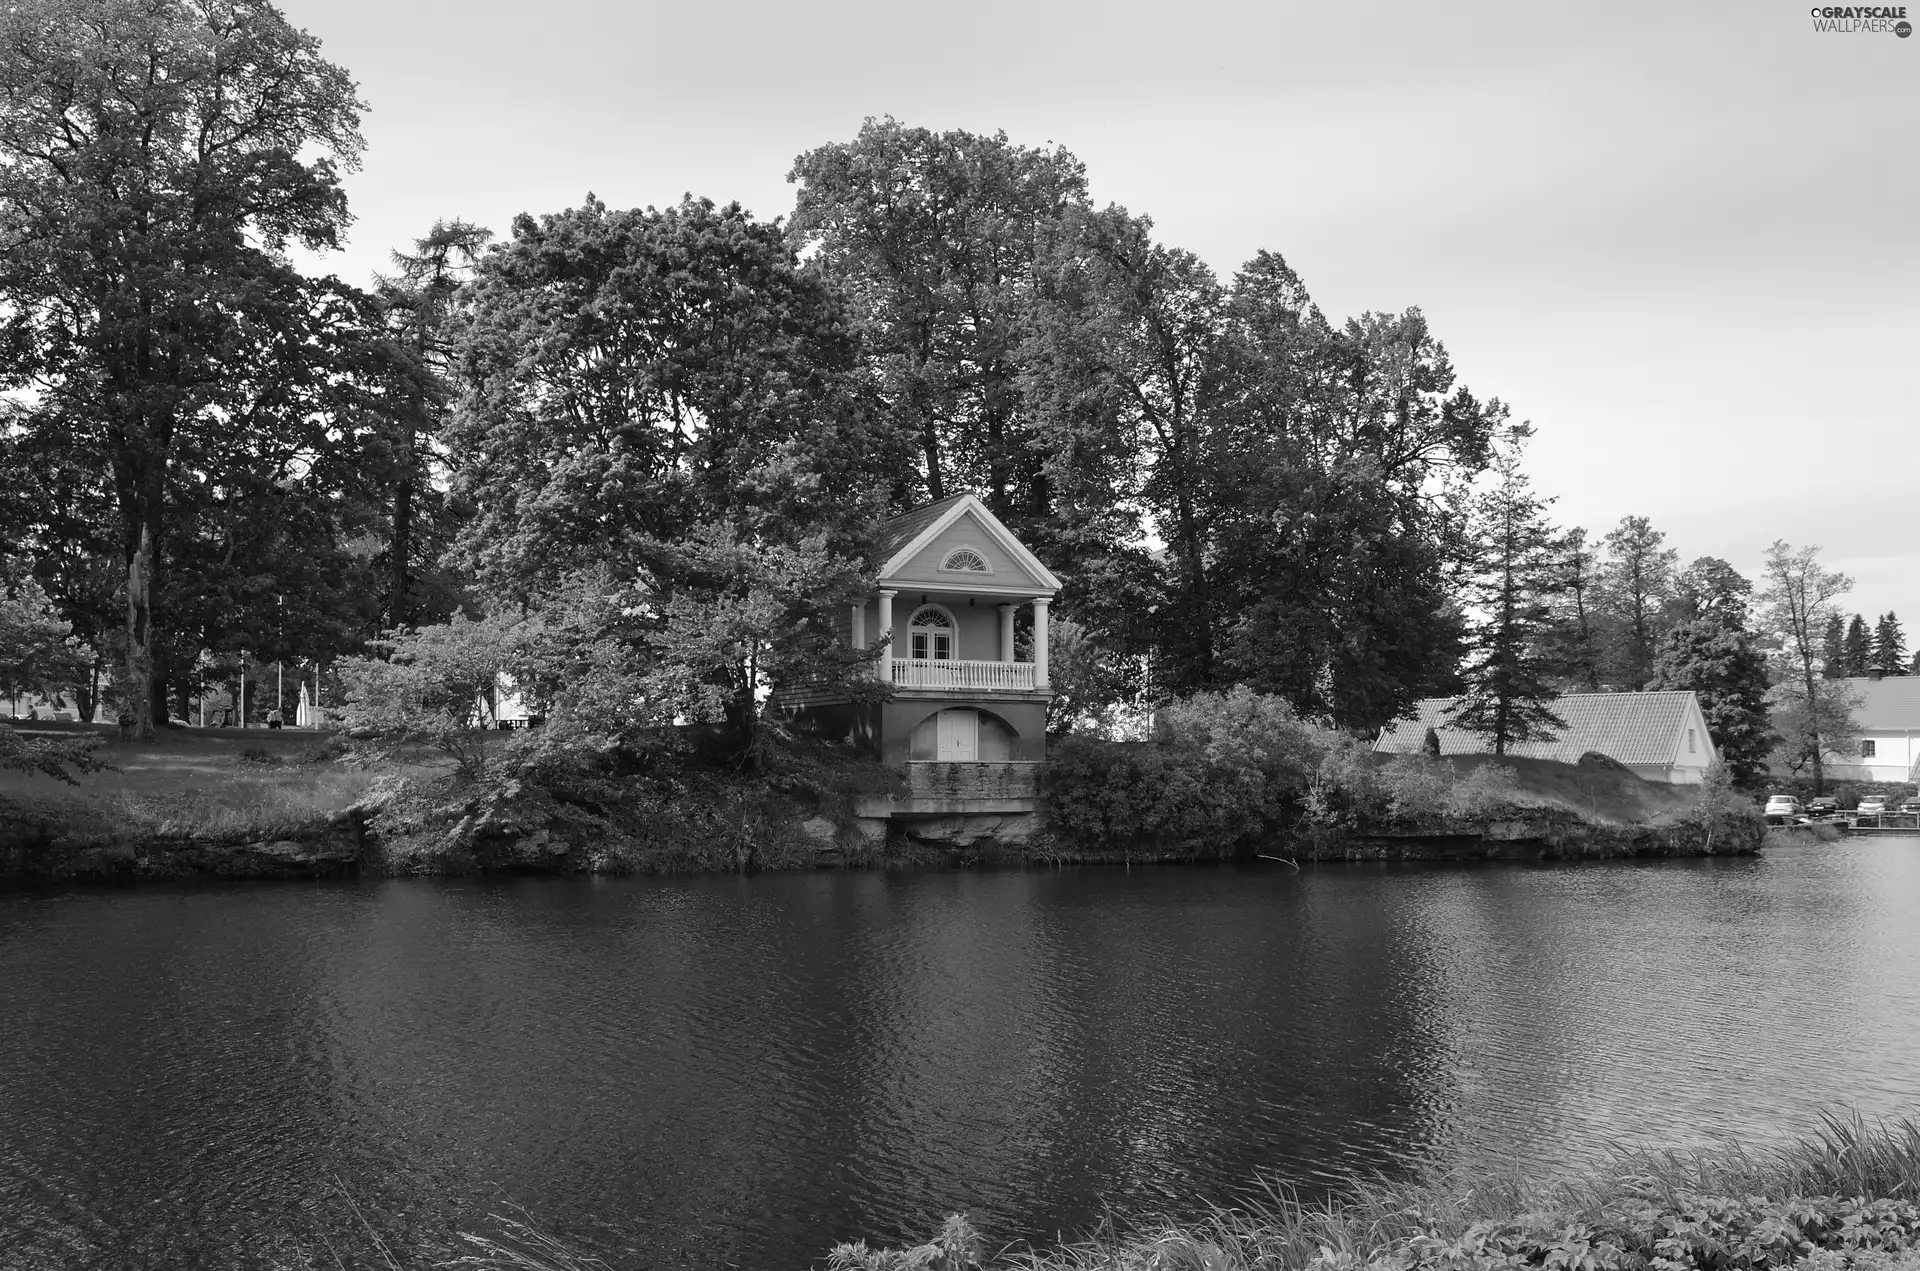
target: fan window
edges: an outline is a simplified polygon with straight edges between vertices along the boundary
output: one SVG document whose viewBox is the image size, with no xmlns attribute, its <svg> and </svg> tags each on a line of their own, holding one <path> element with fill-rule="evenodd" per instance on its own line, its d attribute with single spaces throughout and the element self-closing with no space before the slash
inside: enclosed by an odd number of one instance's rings
<svg viewBox="0 0 1920 1271">
<path fill-rule="evenodd" d="M 959 547 L 949 552 L 942 562 L 940 568 L 944 570 L 967 572 L 992 573 L 991 568 L 981 552 L 969 547 Z"/>
<path fill-rule="evenodd" d="M 950 614 L 940 607 L 927 605 L 914 613 L 909 629 L 911 658 L 922 660 L 951 660 L 954 656 L 954 623 Z"/>
</svg>

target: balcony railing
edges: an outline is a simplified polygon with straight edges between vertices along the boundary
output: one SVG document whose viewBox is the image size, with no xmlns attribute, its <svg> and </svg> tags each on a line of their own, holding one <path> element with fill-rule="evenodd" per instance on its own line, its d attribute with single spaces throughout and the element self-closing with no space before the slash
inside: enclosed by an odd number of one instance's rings
<svg viewBox="0 0 1920 1271">
<path fill-rule="evenodd" d="M 893 681 L 899 687 L 974 690 L 1033 690 L 1035 686 L 1035 665 L 1029 662 L 976 661 L 895 658 L 893 664 Z"/>
</svg>

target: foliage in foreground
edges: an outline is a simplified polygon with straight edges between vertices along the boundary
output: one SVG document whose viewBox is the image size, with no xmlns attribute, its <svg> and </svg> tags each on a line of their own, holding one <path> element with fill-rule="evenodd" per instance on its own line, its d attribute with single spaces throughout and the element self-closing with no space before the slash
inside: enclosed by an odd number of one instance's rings
<svg viewBox="0 0 1920 1271">
<path fill-rule="evenodd" d="M 1759 1271 L 1803 1263 L 1811 1271 L 1906 1271 L 1920 1262 L 1920 1127 L 1909 1120 L 1874 1126 L 1828 1114 L 1813 1136 L 1772 1150 L 1727 1145 L 1715 1153 L 1628 1153 L 1588 1178 L 1545 1183 L 1526 1178 L 1451 1177 L 1408 1183 L 1357 1183 L 1348 1196 L 1313 1205 L 1273 1187 L 1233 1208 L 1215 1208 L 1199 1220 L 1103 1231 L 1053 1252 L 1022 1250 L 989 1257 L 984 1241 L 963 1216 L 951 1216 L 935 1240 L 907 1250 L 874 1250 L 859 1242 L 840 1245 L 828 1255 L 831 1271 L 1361 1271 L 1494 1271 L 1501 1268 L 1545 1268 L 1549 1271 Z"/>
</svg>

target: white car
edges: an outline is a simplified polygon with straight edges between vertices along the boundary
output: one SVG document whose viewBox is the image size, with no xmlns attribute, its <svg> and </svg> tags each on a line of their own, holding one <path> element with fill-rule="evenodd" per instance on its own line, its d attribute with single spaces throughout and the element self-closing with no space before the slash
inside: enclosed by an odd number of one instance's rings
<svg viewBox="0 0 1920 1271">
<path fill-rule="evenodd" d="M 1798 816 L 1801 811 L 1800 801 L 1796 797 L 1788 795 L 1771 795 L 1768 800 L 1764 810 L 1765 816 Z"/>
<path fill-rule="evenodd" d="M 1872 795 L 1861 798 L 1856 810 L 1857 815 L 1877 816 L 1888 812 L 1886 796 Z"/>
</svg>

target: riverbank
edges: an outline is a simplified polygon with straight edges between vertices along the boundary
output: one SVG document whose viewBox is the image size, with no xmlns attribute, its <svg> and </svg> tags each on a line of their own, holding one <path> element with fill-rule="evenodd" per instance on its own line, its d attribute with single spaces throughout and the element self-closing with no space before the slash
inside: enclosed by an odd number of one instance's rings
<svg viewBox="0 0 1920 1271">
<path fill-rule="evenodd" d="M 345 748 L 330 735 L 283 730 L 167 730 L 151 742 L 120 743 L 103 729 L 43 725 L 35 731 L 52 737 L 92 731 L 112 769 L 68 786 L 40 774 L 1 773 L 0 883 L 218 878 L 279 879 L 375 875 L 712 873 L 835 868 L 962 868 L 1185 863 L 1218 857 L 1186 846 L 1123 847 L 1083 842 L 1045 824 L 1020 838 L 955 844 L 917 836 L 912 820 L 897 820 L 878 838 L 850 812 L 853 800 L 887 774 L 843 755 L 816 764 L 805 781 L 748 782 L 725 770 L 686 769 L 666 788 L 635 796 L 612 788 L 592 798 L 560 798 L 529 782 L 475 786 L 452 781 L 430 755 L 377 774 L 345 763 Z M 1764 833 L 1757 817 L 1702 809 L 1698 788 L 1655 785 L 1622 770 L 1508 759 L 1512 784 L 1476 815 L 1408 823 L 1351 814 L 1340 826 L 1237 847 L 1232 855 L 1289 861 L 1543 861 L 1743 854 L 1759 851 Z M 1459 779 L 1468 780 L 1481 761 L 1460 760 Z"/>
<path fill-rule="evenodd" d="M 1545 1181 L 1523 1174 L 1447 1176 L 1406 1183 L 1354 1182 L 1341 1197 L 1311 1204 L 1277 1186 L 1188 1222 L 1146 1222 L 1128 1229 L 1111 1222 L 1089 1238 L 1051 1250 L 998 1249 L 962 1215 L 950 1216 L 934 1239 L 911 1249 L 872 1249 L 862 1241 L 836 1247 L 826 1260 L 829 1271 L 901 1271 L 914 1266 L 956 1271 L 1371 1271 L 1485 1271 L 1495 1268 L 1547 1267 L 1579 1271 L 1753 1271 L 1797 1265 L 1812 1271 L 1914 1271 L 1920 1264 L 1920 1128 L 1912 1120 L 1875 1124 L 1828 1115 L 1809 1136 L 1778 1146 L 1728 1144 L 1715 1151 L 1628 1152 L 1590 1174 Z"/>
</svg>

